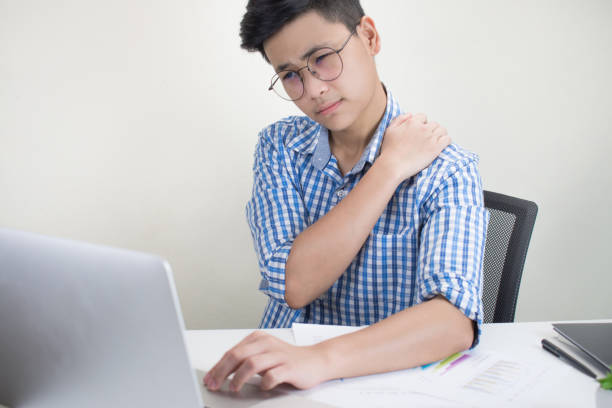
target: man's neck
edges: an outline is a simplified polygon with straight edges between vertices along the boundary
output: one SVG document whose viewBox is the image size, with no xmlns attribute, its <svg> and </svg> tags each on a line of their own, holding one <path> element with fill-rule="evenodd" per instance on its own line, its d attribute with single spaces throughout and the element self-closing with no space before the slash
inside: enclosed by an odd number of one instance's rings
<svg viewBox="0 0 612 408">
<path fill-rule="evenodd" d="M 333 152 L 342 151 L 344 156 L 361 156 L 361 154 L 370 141 L 380 122 L 386 109 L 387 97 L 381 82 L 376 88 L 376 90 L 368 107 L 358 120 L 345 130 L 330 132 L 330 146 Z"/>
</svg>

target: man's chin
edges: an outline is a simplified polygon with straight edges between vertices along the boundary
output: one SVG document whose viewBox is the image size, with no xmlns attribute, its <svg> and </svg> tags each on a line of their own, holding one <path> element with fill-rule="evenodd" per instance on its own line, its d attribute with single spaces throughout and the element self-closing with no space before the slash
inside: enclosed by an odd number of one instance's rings
<svg viewBox="0 0 612 408">
<path fill-rule="evenodd" d="M 333 116 L 323 118 L 319 117 L 311 118 L 326 128 L 331 131 L 342 131 L 348 128 L 352 124 L 351 120 L 344 115 L 331 115 Z"/>
</svg>

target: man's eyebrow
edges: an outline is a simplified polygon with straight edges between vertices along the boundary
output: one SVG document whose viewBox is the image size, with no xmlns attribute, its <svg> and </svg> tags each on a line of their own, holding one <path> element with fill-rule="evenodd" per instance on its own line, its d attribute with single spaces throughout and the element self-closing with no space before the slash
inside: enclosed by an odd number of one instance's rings
<svg viewBox="0 0 612 408">
<path fill-rule="evenodd" d="M 309 49 L 302 55 L 300 60 L 305 60 L 312 54 L 318 50 L 322 48 L 326 48 L 331 47 L 327 44 L 318 44 L 314 46 L 313 46 Z M 276 71 L 277 73 L 281 71 L 286 70 L 286 69 L 293 64 L 290 63 L 284 63 L 276 67 Z"/>
</svg>

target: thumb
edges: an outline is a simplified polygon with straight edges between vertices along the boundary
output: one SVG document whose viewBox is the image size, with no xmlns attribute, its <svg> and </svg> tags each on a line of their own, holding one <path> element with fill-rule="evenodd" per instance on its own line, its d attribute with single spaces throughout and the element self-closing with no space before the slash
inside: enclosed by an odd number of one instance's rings
<svg viewBox="0 0 612 408">
<path fill-rule="evenodd" d="M 390 127 L 393 126 L 398 126 L 400 125 L 411 118 L 412 118 L 412 114 L 410 113 L 406 113 L 397 116 L 393 119 L 390 125 Z"/>
</svg>

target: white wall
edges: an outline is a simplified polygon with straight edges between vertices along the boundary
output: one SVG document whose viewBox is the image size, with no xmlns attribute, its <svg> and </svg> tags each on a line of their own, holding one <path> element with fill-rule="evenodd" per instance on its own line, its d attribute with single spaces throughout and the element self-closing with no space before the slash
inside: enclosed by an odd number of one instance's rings
<svg viewBox="0 0 612 408">
<path fill-rule="evenodd" d="M 259 128 L 298 110 L 265 90 L 272 71 L 257 54 L 249 54 L 239 48 L 239 24 L 246 1 L 147 0 L 119 1 L 70 0 L 50 2 L 39 0 L 0 1 L 0 226 L 4 226 L 158 253 L 170 259 L 188 328 L 254 327 L 259 321 L 266 298 L 257 292 L 258 270 L 243 209 L 250 194 L 252 155 Z M 378 59 L 380 75 L 407 111 L 424 112 L 447 127 L 455 141 L 480 154 L 485 188 L 537 201 L 540 208 L 524 272 L 517 314 L 517 320 L 567 319 L 611 317 L 612 264 L 609 249 L 612 239 L 610 155 L 612 91 L 612 4 L 609 0 L 539 1 L 385 1 L 363 0 L 364 9 L 376 21 L 384 44 Z"/>
</svg>

